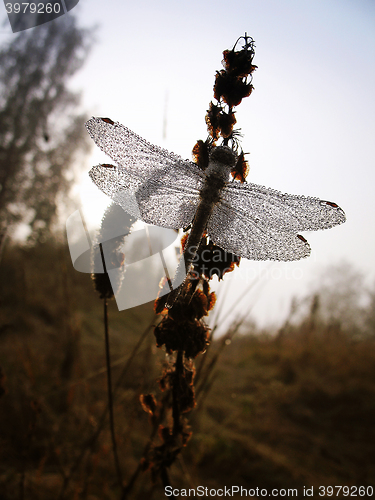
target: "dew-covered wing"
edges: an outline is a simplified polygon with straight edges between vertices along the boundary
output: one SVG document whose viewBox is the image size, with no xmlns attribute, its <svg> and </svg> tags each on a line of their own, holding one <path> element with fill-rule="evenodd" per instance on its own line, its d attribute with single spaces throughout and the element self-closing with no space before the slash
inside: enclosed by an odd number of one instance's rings
<svg viewBox="0 0 375 500">
<path fill-rule="evenodd" d="M 196 182 L 188 177 L 175 178 L 175 174 L 171 173 L 166 173 L 162 180 L 157 180 L 151 179 L 143 184 L 135 194 L 139 210 L 141 214 L 140 219 L 149 224 L 153 224 L 161 227 L 177 229 L 186 227 L 192 222 L 199 203 L 199 191 L 196 187 Z M 119 203 L 121 195 L 120 193 L 115 196 L 114 200 Z"/>
<path fill-rule="evenodd" d="M 227 185 L 221 193 L 221 200 L 214 208 L 213 213 L 208 224 L 208 232 L 214 243 L 235 254 L 253 260 L 280 260 L 284 261 L 297 260 L 308 256 L 311 250 L 309 245 L 303 236 L 296 234 L 302 230 L 311 230 L 326 229 L 345 222 L 345 212 L 334 203 L 323 201 L 316 198 L 283 194 L 275 190 L 252 184 L 241 184 L 233 182 Z"/>
<path fill-rule="evenodd" d="M 298 260 L 310 255 L 311 249 L 305 238 L 295 233 L 279 231 L 269 226 L 255 223 L 250 220 L 242 220 L 237 217 L 238 214 L 229 207 L 221 204 L 222 205 L 216 205 L 208 224 L 208 233 L 213 242 L 228 252 L 231 252 L 241 257 L 253 260 L 272 260 L 287 261 Z"/>
<path fill-rule="evenodd" d="M 204 175 L 197 165 L 163 149 L 149 143 L 125 127 L 108 119 L 92 118 L 86 124 L 87 130 L 97 145 L 115 161 L 118 166 L 104 165 L 99 165 L 92 168 L 89 173 L 92 180 L 101 190 L 132 215 L 136 216 L 148 223 L 175 229 L 186 226 L 190 223 L 194 215 L 199 199 L 199 193 L 204 179 Z"/>
<path fill-rule="evenodd" d="M 232 182 L 225 187 L 221 194 L 222 205 L 227 207 L 226 214 L 230 213 L 233 220 L 246 221 L 250 230 L 255 225 L 261 227 L 268 227 L 281 232 L 290 232 L 325 229 L 344 223 L 346 219 L 345 213 L 337 204 L 312 197 L 297 195 L 284 194 L 273 189 L 251 183 L 243 184 Z"/>
</svg>

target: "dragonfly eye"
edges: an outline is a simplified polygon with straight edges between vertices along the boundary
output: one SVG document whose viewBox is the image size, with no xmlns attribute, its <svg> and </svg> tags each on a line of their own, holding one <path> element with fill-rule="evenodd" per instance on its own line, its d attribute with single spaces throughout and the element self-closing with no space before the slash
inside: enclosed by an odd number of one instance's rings
<svg viewBox="0 0 375 500">
<path fill-rule="evenodd" d="M 230 167 L 234 166 L 237 160 L 237 156 L 235 154 L 231 149 L 226 146 L 219 146 L 214 148 L 210 154 L 210 160 L 221 163 L 225 165 L 232 166 Z"/>
</svg>

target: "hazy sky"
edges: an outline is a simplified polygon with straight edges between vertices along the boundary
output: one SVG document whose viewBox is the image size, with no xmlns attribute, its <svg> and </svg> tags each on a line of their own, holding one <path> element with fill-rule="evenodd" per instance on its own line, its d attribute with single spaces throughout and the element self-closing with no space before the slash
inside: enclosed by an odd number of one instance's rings
<svg viewBox="0 0 375 500">
<path fill-rule="evenodd" d="M 109 117 L 122 123 L 151 142 L 162 146 L 186 158 L 191 158 L 191 150 L 197 139 L 205 139 L 207 135 L 204 117 L 212 96 L 215 71 L 221 69 L 222 51 L 232 47 L 237 38 L 247 32 L 256 42 L 254 93 L 238 107 L 237 124 L 243 133 L 242 148 L 249 154 L 250 172 L 247 180 L 286 192 L 314 196 L 337 203 L 346 211 L 347 223 L 330 230 L 304 234 L 313 249 L 310 259 L 289 263 L 257 263 L 243 260 L 226 298 L 230 304 L 237 299 L 235 293 L 262 272 L 261 287 L 248 296 L 245 308 L 253 304 L 252 313 L 262 324 L 278 320 L 288 309 L 291 295 L 305 293 L 310 283 L 325 265 L 347 261 L 366 274 L 369 284 L 375 281 L 375 98 L 375 3 L 371 0 L 328 0 L 302 1 L 238 0 L 234 2 L 195 0 L 187 2 L 141 0 L 137 2 L 81 0 L 75 11 L 84 27 L 98 24 L 97 42 L 84 69 L 74 78 L 73 87 L 82 90 L 84 108 L 89 114 Z M 104 198 L 94 186 L 88 194 L 86 181 L 83 202 L 92 213 Z M 87 167 L 109 159 L 96 150 Z M 163 119 L 167 122 L 165 141 L 163 135 Z"/>
</svg>

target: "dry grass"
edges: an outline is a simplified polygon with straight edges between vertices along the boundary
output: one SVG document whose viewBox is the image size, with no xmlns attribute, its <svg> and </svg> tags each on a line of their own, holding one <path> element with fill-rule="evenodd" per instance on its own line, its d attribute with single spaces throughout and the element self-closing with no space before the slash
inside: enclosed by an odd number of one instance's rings
<svg viewBox="0 0 375 500">
<path fill-rule="evenodd" d="M 299 488 L 302 497 L 302 486 L 371 484 L 375 475 L 375 380 L 375 336 L 358 341 L 342 331 L 340 324 L 328 326 L 308 318 L 297 325 L 285 327 L 276 337 L 264 334 L 238 336 L 223 351 L 210 375 L 205 390 L 198 393 L 198 406 L 190 415 L 193 436 L 181 458 L 171 469 L 171 482 L 177 487 L 241 485 L 247 488 Z M 66 248 L 56 245 L 47 245 L 37 249 L 8 248 L 3 257 L 0 270 L 1 289 L 0 364 L 6 378 L 3 384 L 6 390 L 0 401 L 0 499 L 58 499 L 64 480 L 67 484 L 64 499 L 120 499 L 111 449 L 110 435 L 107 423 L 97 439 L 93 440 L 107 403 L 102 315 L 102 304 L 93 291 L 89 276 L 73 271 Z M 141 345 L 115 395 L 116 432 L 123 475 L 127 481 L 137 466 L 150 433 L 149 421 L 139 402 L 140 394 L 159 391 L 156 381 L 164 359 L 163 351 L 155 349 L 152 330 Z M 114 382 L 118 379 L 139 337 L 153 318 L 152 304 L 119 313 L 112 302 L 109 315 Z M 132 498 L 165 498 L 159 485 L 153 486 L 147 471 L 137 483 Z M 220 345 L 220 341 L 213 344 L 206 355 L 212 359 Z M 74 463 L 80 455 L 82 460 L 74 469 Z"/>
</svg>

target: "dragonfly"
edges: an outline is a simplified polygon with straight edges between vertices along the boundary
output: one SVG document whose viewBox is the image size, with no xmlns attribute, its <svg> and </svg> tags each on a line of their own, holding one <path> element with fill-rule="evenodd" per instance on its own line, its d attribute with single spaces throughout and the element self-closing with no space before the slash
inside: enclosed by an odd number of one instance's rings
<svg viewBox="0 0 375 500">
<path fill-rule="evenodd" d="M 119 123 L 106 118 L 93 117 L 86 124 L 89 135 L 101 149 L 114 161 L 117 165 L 100 164 L 92 168 L 89 174 L 96 186 L 129 214 L 139 218 L 145 223 L 172 229 L 192 227 L 184 251 L 185 272 L 189 271 L 203 235 L 207 234 L 212 242 L 226 251 L 247 259 L 260 260 L 292 261 L 308 257 L 311 251 L 308 241 L 298 232 L 327 229 L 346 222 L 345 212 L 336 203 L 309 196 L 284 194 L 276 190 L 252 183 L 230 180 L 230 173 L 237 159 L 236 153 L 227 146 L 216 146 L 211 151 L 208 166 L 204 171 L 195 163 L 150 143 Z"/>
</svg>

